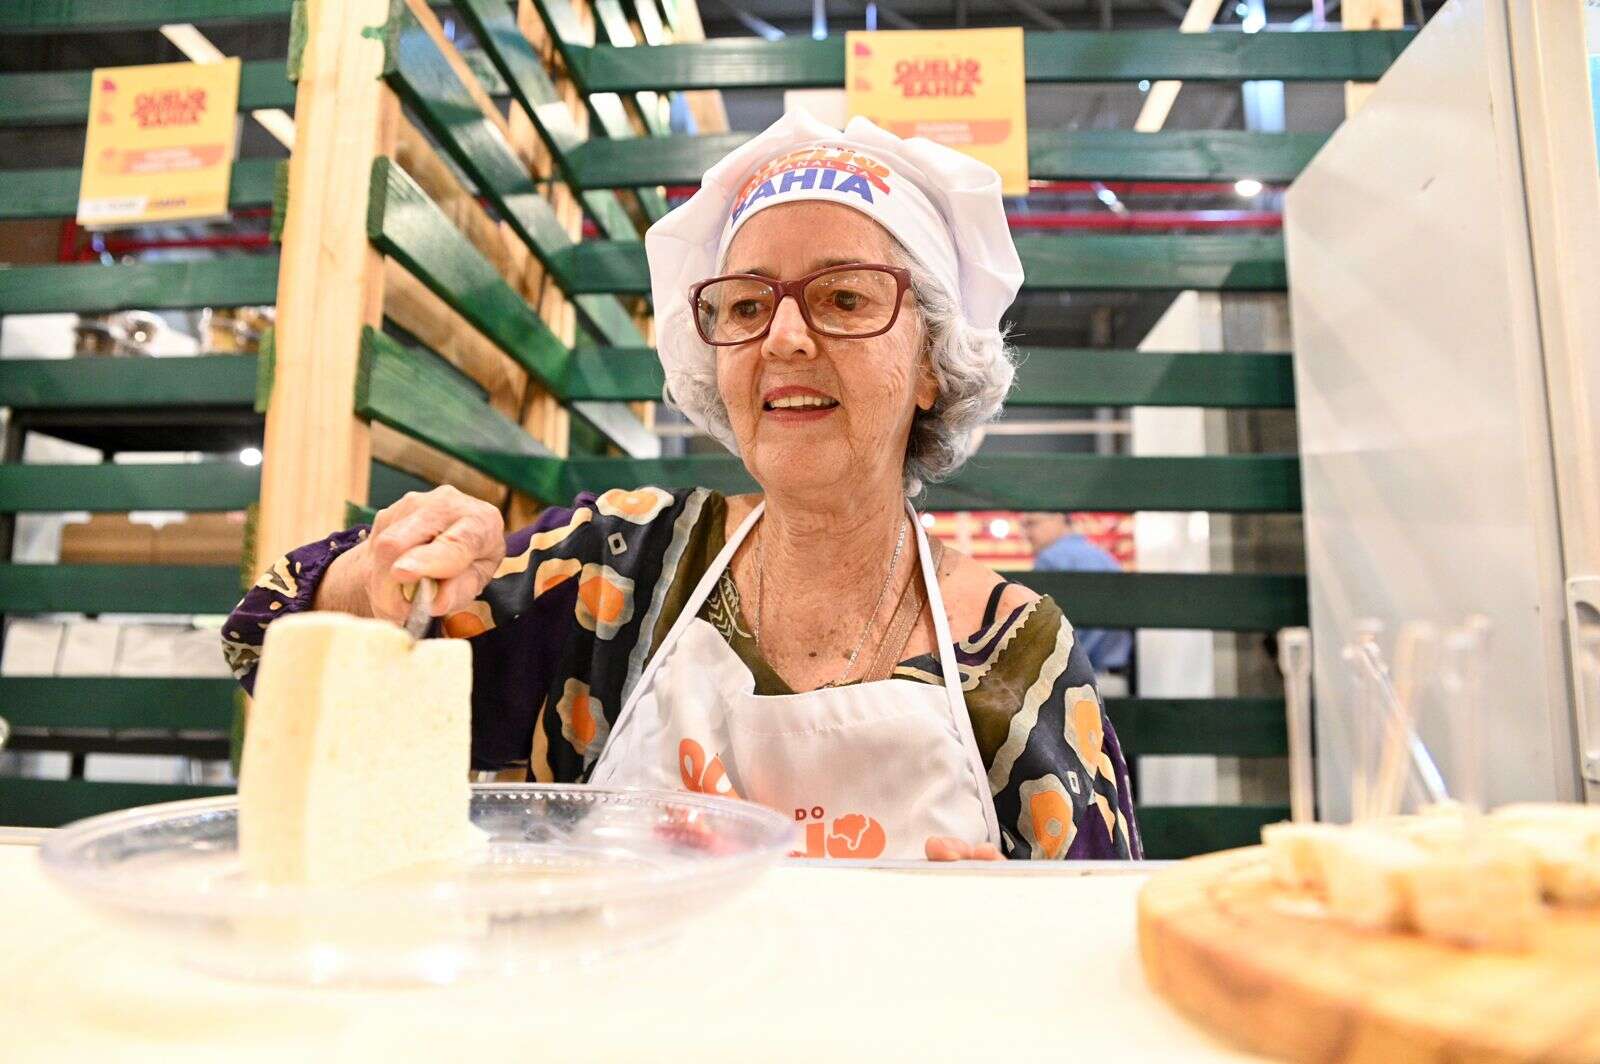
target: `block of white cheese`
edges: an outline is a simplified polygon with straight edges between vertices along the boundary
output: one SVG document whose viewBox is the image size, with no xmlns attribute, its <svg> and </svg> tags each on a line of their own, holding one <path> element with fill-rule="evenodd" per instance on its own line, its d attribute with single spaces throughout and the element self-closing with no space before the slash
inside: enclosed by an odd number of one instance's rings
<svg viewBox="0 0 1600 1064">
<path fill-rule="evenodd" d="M 413 641 L 401 628 L 387 622 L 323 611 L 280 618 L 267 628 L 241 764 L 239 828 L 241 861 L 246 874 L 274 884 L 336 885 L 377 878 L 414 865 L 455 860 L 473 844 L 476 833 L 469 822 L 471 648 L 463 641 L 443 639 Z"/>
</svg>

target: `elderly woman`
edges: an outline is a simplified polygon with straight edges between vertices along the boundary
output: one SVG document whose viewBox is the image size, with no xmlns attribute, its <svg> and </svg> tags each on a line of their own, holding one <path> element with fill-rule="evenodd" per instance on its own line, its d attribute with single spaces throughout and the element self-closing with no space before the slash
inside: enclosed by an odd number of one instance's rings
<svg viewBox="0 0 1600 1064">
<path fill-rule="evenodd" d="M 713 491 L 614 490 L 546 511 L 535 525 L 505 537 L 499 511 L 448 488 L 406 496 L 372 523 L 291 552 L 246 597 L 224 627 L 227 654 L 247 688 L 266 625 L 289 612 L 321 608 L 402 620 L 405 586 L 433 576 L 440 633 L 474 645 L 474 767 L 539 780 L 682 788 L 754 800 L 795 815 L 810 857 L 1130 858 L 1141 855 L 1124 761 L 1093 684 L 1091 666 L 1057 605 L 928 539 L 908 499 L 964 462 L 980 426 L 998 413 L 1014 372 L 998 323 L 1022 279 L 993 169 L 925 139 L 902 140 L 858 118 L 843 133 L 793 113 L 712 168 L 695 196 L 646 234 L 669 399 L 741 458 L 762 494 L 727 498 Z"/>
</svg>

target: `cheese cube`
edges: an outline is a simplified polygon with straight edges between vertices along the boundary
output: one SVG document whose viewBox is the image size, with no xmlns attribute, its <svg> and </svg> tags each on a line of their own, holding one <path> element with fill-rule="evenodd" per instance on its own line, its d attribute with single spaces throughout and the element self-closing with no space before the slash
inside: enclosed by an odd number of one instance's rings
<svg viewBox="0 0 1600 1064">
<path fill-rule="evenodd" d="M 1325 889 L 1324 850 L 1329 840 L 1346 830 L 1340 826 L 1322 823 L 1299 823 L 1281 822 L 1263 826 L 1261 834 L 1270 869 L 1276 882 L 1291 889 L 1305 889 L 1321 892 Z"/>
<path fill-rule="evenodd" d="M 1525 849 L 1487 836 L 1430 851 L 1422 861 L 1405 865 L 1397 872 L 1409 903 L 1409 915 L 1412 926 L 1425 936 L 1465 946 L 1514 950 L 1528 947 L 1541 913 L 1540 883 L 1531 856 Z"/>
<path fill-rule="evenodd" d="M 1331 835 L 1320 845 L 1328 907 L 1334 917 L 1356 927 L 1373 930 L 1399 930 L 1410 926 L 1409 886 L 1404 873 L 1426 861 L 1426 852 L 1413 842 L 1376 828 L 1354 826 Z"/>
<path fill-rule="evenodd" d="M 284 617 L 268 627 L 245 742 L 239 790 L 239 843 L 245 873 L 274 884 L 338 885 L 379 877 L 422 862 L 454 860 L 473 844 L 469 807 L 471 648 L 459 640 L 412 641 L 403 630 L 385 621 L 321 612 Z"/>
</svg>

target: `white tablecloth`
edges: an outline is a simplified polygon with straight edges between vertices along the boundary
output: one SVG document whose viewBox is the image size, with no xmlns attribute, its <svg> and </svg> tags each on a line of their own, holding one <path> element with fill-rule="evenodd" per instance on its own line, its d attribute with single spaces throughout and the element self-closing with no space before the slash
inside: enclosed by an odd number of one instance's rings
<svg viewBox="0 0 1600 1064">
<path fill-rule="evenodd" d="M 312 989 L 235 983 L 194 972 L 105 923 L 47 882 L 27 841 L 0 833 L 0 1061 L 182 1062 L 449 1061 L 685 1060 L 700 1064 L 715 1061 L 961 1060 L 1232 1061 L 1247 1059 L 1216 1044 L 1157 1000 L 1143 981 L 1136 956 L 1134 902 L 1143 872 L 1059 867 L 1045 873 L 1017 868 L 851 869 L 790 862 L 671 942 L 608 965 L 550 976 L 413 990 Z"/>
</svg>

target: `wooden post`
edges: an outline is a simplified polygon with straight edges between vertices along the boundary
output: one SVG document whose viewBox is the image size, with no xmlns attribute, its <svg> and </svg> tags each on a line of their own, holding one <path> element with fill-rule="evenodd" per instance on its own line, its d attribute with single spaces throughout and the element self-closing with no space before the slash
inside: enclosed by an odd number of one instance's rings
<svg viewBox="0 0 1600 1064">
<path fill-rule="evenodd" d="M 1403 0 L 1345 0 L 1341 13 L 1343 29 L 1353 31 L 1400 29 L 1404 27 L 1404 9 Z M 1346 86 L 1346 118 L 1353 116 L 1365 102 L 1375 87 L 1375 83 L 1365 82 L 1348 82 Z"/>
<path fill-rule="evenodd" d="M 381 80 L 385 49 L 381 38 L 367 31 L 388 21 L 389 0 L 309 0 L 306 11 L 306 39 L 297 91 L 294 146 L 289 165 L 287 209 L 280 256 L 274 374 L 266 420 L 260 503 L 253 568 L 257 571 L 288 550 L 342 527 L 346 503 L 367 501 L 371 446 L 367 426 L 353 413 L 361 328 L 382 323 L 383 257 L 369 246 L 366 228 L 369 175 L 374 157 L 391 151 L 399 118 L 399 102 Z"/>
</svg>

